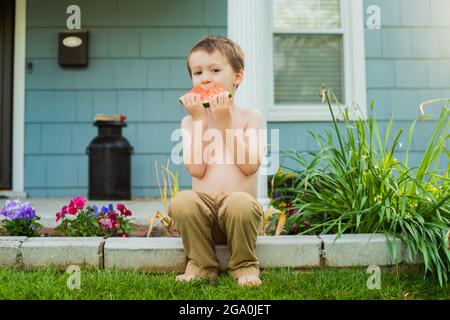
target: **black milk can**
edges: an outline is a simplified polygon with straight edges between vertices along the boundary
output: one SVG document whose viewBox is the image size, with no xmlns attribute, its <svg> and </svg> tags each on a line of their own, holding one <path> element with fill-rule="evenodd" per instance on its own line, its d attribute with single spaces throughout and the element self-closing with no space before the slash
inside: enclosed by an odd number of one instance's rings
<svg viewBox="0 0 450 320">
<path fill-rule="evenodd" d="M 122 128 L 128 126 L 123 121 L 95 121 L 93 125 L 98 127 L 98 136 L 94 138 L 86 149 L 89 159 L 89 185 L 88 198 L 91 200 L 131 200 L 131 156 L 133 152 L 133 148 L 130 144 L 127 139 L 122 136 Z"/>
</svg>

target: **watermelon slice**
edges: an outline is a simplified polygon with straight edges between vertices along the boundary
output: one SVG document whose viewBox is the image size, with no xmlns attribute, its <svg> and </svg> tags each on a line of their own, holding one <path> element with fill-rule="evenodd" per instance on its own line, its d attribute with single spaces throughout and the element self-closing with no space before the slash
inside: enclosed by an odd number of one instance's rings
<svg viewBox="0 0 450 320">
<path fill-rule="evenodd" d="M 219 93 L 224 92 L 228 93 L 229 98 L 232 98 L 232 94 L 221 87 L 220 86 L 216 86 L 210 89 L 206 90 L 201 89 L 199 86 L 197 86 L 187 93 L 196 93 L 201 95 L 201 100 L 204 107 L 206 108 L 210 107 L 209 98 L 210 97 L 214 95 Z M 179 98 L 181 104 L 182 102 L 181 97 L 180 99 Z"/>
</svg>

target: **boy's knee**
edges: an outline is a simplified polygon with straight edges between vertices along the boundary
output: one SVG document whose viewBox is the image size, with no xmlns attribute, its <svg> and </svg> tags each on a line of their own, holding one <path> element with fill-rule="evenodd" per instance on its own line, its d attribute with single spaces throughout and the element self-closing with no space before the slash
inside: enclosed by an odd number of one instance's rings
<svg viewBox="0 0 450 320">
<path fill-rule="evenodd" d="M 231 215 L 245 219 L 246 218 L 250 219 L 256 217 L 260 218 L 263 214 L 263 210 L 261 205 L 249 194 L 245 192 L 239 192 L 234 192 L 229 195 L 226 200 L 226 203 L 224 203 L 224 208 L 227 212 L 227 214 Z"/>
<path fill-rule="evenodd" d="M 185 216 L 197 212 L 196 199 L 195 201 L 196 193 L 191 190 L 183 190 L 185 191 L 178 192 L 175 197 L 171 199 L 168 209 L 168 215 L 173 218 L 181 216 Z"/>
</svg>

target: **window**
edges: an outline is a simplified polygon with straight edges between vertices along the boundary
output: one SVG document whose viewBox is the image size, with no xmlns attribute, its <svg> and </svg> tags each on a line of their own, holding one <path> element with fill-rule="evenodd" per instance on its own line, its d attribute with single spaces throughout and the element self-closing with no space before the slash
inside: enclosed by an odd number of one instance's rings
<svg viewBox="0 0 450 320">
<path fill-rule="evenodd" d="M 364 118 L 366 113 L 365 75 L 362 0 L 272 0 L 273 36 L 274 92 L 274 104 L 269 112 L 269 121 L 318 121 L 331 119 L 327 106 L 321 103 L 319 96 L 320 85 L 325 84 L 332 89 L 342 106 L 358 106 Z M 355 118 L 356 112 L 350 107 L 351 118 Z"/>
</svg>

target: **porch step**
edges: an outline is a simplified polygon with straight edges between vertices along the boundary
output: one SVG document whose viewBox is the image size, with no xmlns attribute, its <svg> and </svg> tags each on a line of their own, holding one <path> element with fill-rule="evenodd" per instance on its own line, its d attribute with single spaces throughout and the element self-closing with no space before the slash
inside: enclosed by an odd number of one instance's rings
<svg viewBox="0 0 450 320">
<path fill-rule="evenodd" d="M 0 207 L 2 202 L 2 201 L 10 199 L 10 200 L 17 199 L 25 200 L 27 196 L 27 193 L 23 192 L 19 192 L 7 190 L 0 190 Z"/>
</svg>

